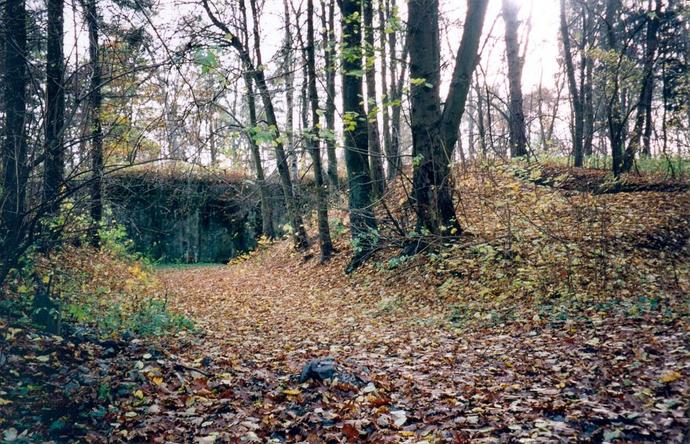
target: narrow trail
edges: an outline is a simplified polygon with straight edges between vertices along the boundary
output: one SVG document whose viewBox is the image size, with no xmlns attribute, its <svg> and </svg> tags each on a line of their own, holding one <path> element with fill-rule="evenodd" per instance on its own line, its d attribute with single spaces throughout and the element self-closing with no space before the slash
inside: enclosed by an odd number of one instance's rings
<svg viewBox="0 0 690 444">
<path fill-rule="evenodd" d="M 351 277 L 343 275 L 345 254 L 324 266 L 292 253 L 286 241 L 264 249 L 244 262 L 228 266 L 192 268 L 160 271 L 173 306 L 195 320 L 205 333 L 201 340 L 179 342 L 176 354 L 197 366 L 206 359 L 214 378 L 223 379 L 230 388 L 221 395 L 205 393 L 195 412 L 206 419 L 202 426 L 184 425 L 189 437 L 206 436 L 228 440 L 338 442 L 486 441 L 527 438 L 542 441 L 575 440 L 593 443 L 611 439 L 623 432 L 640 440 L 682 441 L 688 422 L 682 402 L 689 396 L 687 380 L 676 377 L 690 368 L 688 325 L 681 320 L 670 321 L 659 314 L 641 320 L 594 318 L 590 321 L 554 326 L 528 321 L 462 332 L 449 328 L 446 313 L 432 289 L 426 299 L 418 296 L 425 282 L 400 276 L 384 278 L 373 272 Z M 312 382 L 302 385 L 296 380 L 303 365 L 312 358 L 331 356 L 351 372 L 372 383 L 364 390 L 340 384 L 330 386 Z M 414 285 L 415 298 L 404 298 Z"/>
</svg>

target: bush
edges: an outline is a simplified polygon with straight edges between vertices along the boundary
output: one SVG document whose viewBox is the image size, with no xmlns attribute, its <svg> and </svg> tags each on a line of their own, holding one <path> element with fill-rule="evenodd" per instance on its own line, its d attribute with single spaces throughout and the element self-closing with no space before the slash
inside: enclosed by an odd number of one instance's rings
<svg viewBox="0 0 690 444">
<path fill-rule="evenodd" d="M 63 233 L 70 238 L 63 238 L 58 248 L 46 254 L 32 249 L 22 258 L 19 266 L 5 283 L 4 293 L 8 296 L 0 307 L 0 314 L 26 322 L 43 309 L 32 307 L 31 302 L 37 294 L 50 296 L 50 304 L 58 314 L 57 319 L 89 326 L 104 336 L 118 335 L 126 331 L 144 335 L 158 335 L 177 330 L 193 328 L 192 322 L 182 316 L 171 312 L 165 303 L 164 290 L 150 263 L 131 251 L 131 245 L 122 226 L 114 222 L 103 225 L 99 231 L 102 246 L 98 249 L 87 245 L 84 238 L 74 243 L 73 233 L 84 233 L 88 222 L 79 218 Z"/>
</svg>

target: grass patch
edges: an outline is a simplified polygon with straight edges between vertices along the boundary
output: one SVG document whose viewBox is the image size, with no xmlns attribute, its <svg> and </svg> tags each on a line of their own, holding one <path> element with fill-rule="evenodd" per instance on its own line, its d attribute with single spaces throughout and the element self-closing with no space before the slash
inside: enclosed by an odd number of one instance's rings
<svg viewBox="0 0 690 444">
<path fill-rule="evenodd" d="M 153 268 L 157 270 L 182 270 L 198 268 L 213 267 L 220 267 L 225 265 L 221 263 L 209 262 L 199 262 L 197 263 L 157 263 L 153 264 Z"/>
</svg>

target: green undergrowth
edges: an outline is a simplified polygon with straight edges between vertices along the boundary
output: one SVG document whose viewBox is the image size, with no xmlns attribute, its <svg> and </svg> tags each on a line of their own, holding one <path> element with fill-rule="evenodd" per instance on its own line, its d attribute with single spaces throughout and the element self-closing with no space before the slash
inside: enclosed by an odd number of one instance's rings
<svg viewBox="0 0 690 444">
<path fill-rule="evenodd" d="M 636 159 L 632 172 L 662 177 L 667 179 L 686 180 L 690 179 L 690 159 L 677 156 L 669 156 L 665 157 L 641 157 Z M 612 166 L 612 158 L 609 156 L 585 156 L 583 167 L 597 169 L 611 170 Z M 536 157 L 540 164 L 550 164 L 566 166 L 572 166 L 572 158 L 568 157 L 543 154 Z"/>
<path fill-rule="evenodd" d="M 8 320 L 13 324 L 40 327 L 51 333 L 61 334 L 68 325 L 85 327 L 102 337 L 118 337 L 124 335 L 156 336 L 174 333 L 181 330 L 194 330 L 194 323 L 184 316 L 171 310 L 167 303 L 165 289 L 155 273 L 155 268 L 152 263 L 134 252 L 122 226 L 114 223 L 102 228 L 100 232 L 101 246 L 97 248 L 90 247 L 87 242 L 65 242 L 58 248 L 46 254 L 33 249 L 23 257 L 18 267 L 12 271 L 0 293 L 0 316 Z M 72 223 L 79 225 L 89 223 L 85 218 Z M 44 302 L 37 304 L 37 297 Z"/>
</svg>

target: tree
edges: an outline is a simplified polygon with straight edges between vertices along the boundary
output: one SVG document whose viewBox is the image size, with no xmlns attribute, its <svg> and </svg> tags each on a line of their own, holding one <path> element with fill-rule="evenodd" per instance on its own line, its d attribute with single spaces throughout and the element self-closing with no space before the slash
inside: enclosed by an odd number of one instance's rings
<svg viewBox="0 0 690 444">
<path fill-rule="evenodd" d="M 413 178 L 413 193 L 417 217 L 417 229 L 422 234 L 459 234 L 461 230 L 456 217 L 453 203 L 450 164 L 454 147 L 458 139 L 459 125 L 464 110 L 473 71 L 477 63 L 477 54 L 488 0 L 469 0 L 462 39 L 458 50 L 453 74 L 445 105 L 442 110 L 439 93 L 440 83 L 440 58 L 438 0 L 411 0 L 408 6 L 408 14 L 411 91 L 410 95 L 414 169 Z"/>
<path fill-rule="evenodd" d="M 28 77 L 27 64 L 27 48 L 26 9 L 24 0 L 6 0 L 4 6 L 5 49 L 4 76 L 5 136 L 2 145 L 2 185 L 0 203 L 0 241 L 4 256 L 0 270 L 0 282 L 1 284 L 17 258 L 17 251 L 25 230 L 24 219 L 26 208 L 26 185 L 28 176 L 27 155 L 27 143 L 25 131 Z"/>
<path fill-rule="evenodd" d="M 385 11 L 386 7 L 383 1 L 388 2 L 388 0 L 379 0 L 378 14 L 379 26 L 379 43 L 381 67 L 380 72 L 381 93 L 382 101 L 381 105 L 382 119 L 383 141 L 384 152 L 388 158 L 392 149 L 391 142 L 390 116 L 388 102 L 390 99 L 390 93 L 388 83 L 388 78 L 387 65 L 389 62 L 386 52 L 387 32 Z M 387 178 L 390 178 L 390 170 L 388 170 Z M 389 168 L 391 161 L 389 158 Z"/>
<path fill-rule="evenodd" d="M 654 75 L 653 70 L 655 62 L 658 44 L 657 34 L 659 29 L 662 12 L 662 0 L 656 0 L 654 9 L 650 10 L 653 3 L 649 0 L 649 10 L 646 15 L 647 28 L 646 33 L 642 80 L 637 107 L 637 113 L 629 143 L 625 151 L 622 168 L 623 172 L 629 171 L 632 167 L 636 153 L 643 147 L 643 154 L 647 156 L 651 154 L 650 146 L 652 103 L 654 84 Z"/>
<path fill-rule="evenodd" d="M 386 153 L 388 163 L 387 174 L 388 180 L 392 180 L 400 171 L 401 165 L 401 117 L 403 93 L 403 85 L 406 75 L 407 64 L 405 63 L 408 53 L 407 36 L 402 51 L 398 56 L 397 47 L 397 42 L 398 22 L 396 14 L 396 0 L 386 0 L 385 6 L 387 22 L 390 29 L 386 30 L 388 37 L 388 55 L 390 71 L 390 93 L 389 102 L 391 106 L 391 132 L 389 149 Z M 400 70 L 398 73 L 398 61 L 402 62 L 400 65 Z"/>
<path fill-rule="evenodd" d="M 327 134 L 326 140 L 328 164 L 327 169 L 327 173 L 330 185 L 333 189 L 337 189 L 339 183 L 336 151 L 335 128 L 335 114 L 336 108 L 335 104 L 336 90 L 336 68 L 335 64 L 336 60 L 335 16 L 335 9 L 334 0 L 329 0 L 328 5 L 322 0 L 321 2 L 322 16 L 322 39 L 324 47 L 324 56 L 326 92 L 326 102 L 325 115 Z"/>
<path fill-rule="evenodd" d="M 583 148 L 584 116 L 584 107 L 582 97 L 582 91 L 578 91 L 577 81 L 575 75 L 575 70 L 571 48 L 569 28 L 566 13 L 566 9 L 565 0 L 561 0 L 560 11 L 560 29 L 563 48 L 563 55 L 571 100 L 574 116 L 573 150 L 574 160 L 574 165 L 580 168 L 583 164 L 584 152 Z"/>
<path fill-rule="evenodd" d="M 85 0 L 84 6 L 89 38 L 89 63 L 91 71 L 89 98 L 90 133 L 91 145 L 91 164 L 92 174 L 90 192 L 91 196 L 90 213 L 92 221 L 91 236 L 92 245 L 98 245 L 100 241 L 98 233 L 103 214 L 102 185 L 104 170 L 103 137 L 101 117 L 102 99 L 102 70 L 100 56 L 99 29 L 99 20 L 97 5 L 97 0 Z"/>
<path fill-rule="evenodd" d="M 306 50 L 307 54 L 308 88 L 312 120 L 312 126 L 307 136 L 310 147 L 313 166 L 316 192 L 318 229 L 321 254 L 321 261 L 326 261 L 331 257 L 333 250 L 332 242 L 330 236 L 327 206 L 328 205 L 321 161 L 319 128 L 320 124 L 317 87 L 316 86 L 315 52 L 313 15 L 314 11 L 313 0 L 307 0 L 307 45 Z"/>
<path fill-rule="evenodd" d="M 383 193 L 385 188 L 385 181 L 379 133 L 378 105 L 376 93 L 376 79 L 373 16 L 373 11 L 372 0 L 363 0 L 363 5 L 365 60 L 366 94 L 366 104 L 370 165 L 374 196 L 380 197 Z"/>
<path fill-rule="evenodd" d="M 508 64 L 508 75 L 510 95 L 509 118 L 509 122 L 511 153 L 511 157 L 522 157 L 527 155 L 525 128 L 525 120 L 523 108 L 523 99 L 521 83 L 522 79 L 522 64 L 519 53 L 518 30 L 518 18 L 517 20 L 518 6 L 513 0 L 503 0 L 503 17 L 505 24 L 505 34 L 506 56 Z"/>
<path fill-rule="evenodd" d="M 286 120 L 287 152 L 289 159 L 291 177 L 294 183 L 298 178 L 298 160 L 296 146 L 294 142 L 294 127 L 293 118 L 294 114 L 293 110 L 294 106 L 294 77 L 292 32 L 290 28 L 291 21 L 290 18 L 290 7 L 287 0 L 284 0 L 284 21 L 285 31 L 283 51 L 283 66 L 285 81 L 286 107 Z M 245 30 L 247 26 L 245 23 Z"/>
<path fill-rule="evenodd" d="M 363 90 L 362 79 L 361 0 L 341 0 L 340 5 L 341 11 L 342 45 L 341 55 L 342 65 L 343 126 L 344 134 L 345 156 L 348 177 L 350 221 L 354 247 L 354 256 L 348 267 L 349 272 L 358 266 L 372 253 L 377 241 L 376 236 L 377 224 L 373 213 L 371 196 L 372 188 L 368 164 L 368 147 L 367 118 L 362 104 Z"/>
<path fill-rule="evenodd" d="M 287 159 L 278 124 L 271 96 L 263 69 L 260 48 L 256 43 L 260 40 L 256 25 L 254 30 L 256 61 L 255 65 L 246 47 L 234 33 L 224 23 L 220 21 L 212 10 L 208 0 L 203 0 L 203 6 L 209 18 L 218 29 L 223 32 L 226 43 L 238 53 L 245 69 L 251 75 L 252 79 L 257 86 L 261 97 L 268 126 L 273 135 L 274 148 L 276 155 L 276 161 L 285 203 L 292 228 L 292 235 L 295 248 L 302 251 L 308 247 L 308 242 L 303 220 L 298 210 L 288 166 Z M 251 1 L 254 22 L 257 22 L 258 18 L 254 1 Z M 244 5 L 244 0 L 240 0 L 240 4 Z"/>
<path fill-rule="evenodd" d="M 622 53 L 618 46 L 618 15 L 620 7 L 620 0 L 606 0 L 604 24 L 604 32 L 605 38 L 602 46 L 608 55 L 607 59 L 616 59 L 611 63 L 607 63 L 604 73 L 604 85 L 605 104 L 609 141 L 611 146 L 612 162 L 612 172 L 617 179 L 622 172 L 623 162 L 623 151 L 625 122 L 622 114 L 620 69 L 623 59 Z"/>
<path fill-rule="evenodd" d="M 275 238 L 275 231 L 273 223 L 272 209 L 269 198 L 261 156 L 260 149 L 255 137 L 255 132 L 258 126 L 255 95 L 252 76 L 247 69 L 243 73 L 246 89 L 246 97 L 249 116 L 249 130 L 245 131 L 248 141 L 254 165 L 256 170 L 256 174 L 260 195 L 262 219 L 262 233 L 269 238 Z M 245 46 L 249 43 L 248 27 L 246 11 L 243 1 L 240 5 L 241 20 L 243 25 L 242 31 Z"/>
<path fill-rule="evenodd" d="M 46 111 L 43 203 L 50 214 L 57 211 L 57 196 L 64 177 L 64 120 L 65 104 L 64 81 L 63 28 L 63 16 L 64 0 L 48 0 L 48 22 L 46 68 Z"/>
</svg>

